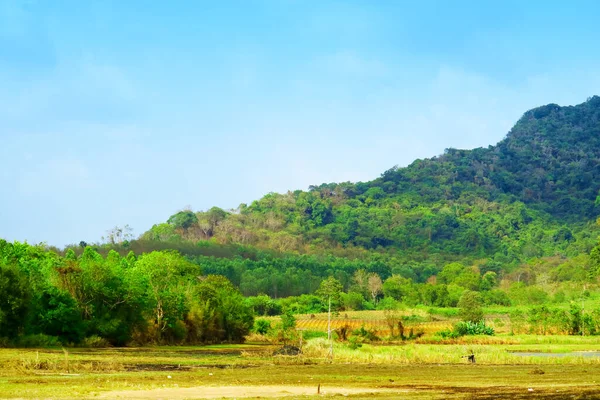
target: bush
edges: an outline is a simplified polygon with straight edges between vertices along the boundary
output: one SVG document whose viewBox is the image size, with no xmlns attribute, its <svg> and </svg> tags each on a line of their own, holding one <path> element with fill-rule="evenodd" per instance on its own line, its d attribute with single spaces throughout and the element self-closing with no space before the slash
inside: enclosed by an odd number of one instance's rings
<svg viewBox="0 0 600 400">
<path fill-rule="evenodd" d="M 455 317 L 459 315 L 459 310 L 456 308 L 444 308 L 430 307 L 427 311 L 429 315 L 433 316 L 434 315 L 438 315 L 443 317 L 450 318 Z"/>
<path fill-rule="evenodd" d="M 510 300 L 507 294 L 503 291 L 498 289 L 494 289 L 487 292 L 483 292 L 482 295 L 483 301 L 485 305 L 493 305 L 510 306 L 511 304 Z"/>
<path fill-rule="evenodd" d="M 165 340 L 169 343 L 182 343 L 187 336 L 187 327 L 183 321 L 178 320 L 171 324 L 169 328 L 163 336 L 163 340 Z"/>
<path fill-rule="evenodd" d="M 403 308 L 403 304 L 396 300 L 390 297 L 385 297 L 378 303 L 376 308 L 379 310 L 399 310 Z"/>
<path fill-rule="evenodd" d="M 453 330 L 447 329 L 446 329 L 436 332 L 436 335 L 440 336 L 444 339 L 454 339 L 459 337 L 458 333 L 457 333 Z"/>
<path fill-rule="evenodd" d="M 415 314 L 410 314 L 412 315 L 404 315 L 402 316 L 402 320 L 405 322 L 419 323 L 420 322 L 426 322 L 426 318 L 423 317 L 423 316 Z"/>
<path fill-rule="evenodd" d="M 269 332 L 269 336 L 273 339 L 280 343 L 286 344 L 289 342 L 295 341 L 297 338 L 296 324 L 296 320 L 293 314 L 288 310 L 285 314 L 281 315 L 281 322 L 277 323 Z"/>
<path fill-rule="evenodd" d="M 302 332 L 302 336 L 304 340 L 309 340 L 317 338 L 323 338 L 327 339 L 327 332 L 321 331 L 309 330 L 307 330 Z"/>
<path fill-rule="evenodd" d="M 28 347 L 32 348 L 41 347 L 59 347 L 63 345 L 57 336 L 53 336 L 42 334 L 33 334 L 29 335 L 22 336 L 17 339 L 17 345 L 20 347 Z"/>
<path fill-rule="evenodd" d="M 350 292 L 348 293 L 342 293 L 341 298 L 344 310 L 362 310 L 363 308 L 364 299 L 362 294 L 355 292 Z"/>
<path fill-rule="evenodd" d="M 302 350 L 304 355 L 308 357 L 326 357 L 328 354 L 330 349 L 330 345 L 329 341 L 325 338 L 316 338 L 307 341 Z"/>
<path fill-rule="evenodd" d="M 351 337 L 349 341 L 348 348 L 355 350 L 361 347 L 362 347 L 363 344 L 359 340 L 357 337 Z"/>
<path fill-rule="evenodd" d="M 496 333 L 492 327 L 486 325 L 485 321 L 481 320 L 477 322 L 468 321 L 464 322 L 462 321 L 457 323 L 454 327 L 454 331 L 460 335 L 458 336 L 473 335 L 493 335 Z"/>
<path fill-rule="evenodd" d="M 282 308 L 280 304 L 266 295 L 260 295 L 253 297 L 247 297 L 245 300 L 246 304 L 253 309 L 254 313 L 259 316 L 273 316 L 278 315 L 282 312 Z"/>
<path fill-rule="evenodd" d="M 96 335 L 92 335 L 92 336 L 87 337 L 84 339 L 82 341 L 79 345 L 80 347 L 99 348 L 110 347 L 110 345 L 109 341 L 103 338 Z"/>
<path fill-rule="evenodd" d="M 279 306 L 279 310 L 284 310 L 287 312 L 291 312 L 295 314 L 311 314 L 325 312 L 327 311 L 327 307 L 323 303 L 321 298 L 315 295 L 305 294 L 298 296 L 292 296 L 278 300 Z"/>
<path fill-rule="evenodd" d="M 271 323 L 269 320 L 263 319 L 258 319 L 256 320 L 255 321 L 253 331 L 256 333 L 264 335 L 268 333 L 270 331 L 271 327 Z"/>
<path fill-rule="evenodd" d="M 469 335 L 493 335 L 496 333 L 492 327 L 486 325 L 482 319 L 481 321 L 475 322 L 468 321 L 466 322 L 462 321 L 455 324 L 452 330 L 443 330 L 435 333 L 445 339 L 448 338 L 456 338 Z"/>
<path fill-rule="evenodd" d="M 403 334 L 402 339 L 405 340 L 414 340 L 419 338 L 423 336 L 424 335 L 424 331 L 421 329 L 415 331 L 414 328 L 410 328 L 408 336 L 404 336 Z"/>
<path fill-rule="evenodd" d="M 76 301 L 68 292 L 59 289 L 55 287 L 49 286 L 36 297 L 34 303 L 33 310 L 30 316 L 30 333 L 53 337 L 59 337 L 63 343 L 78 343 L 85 337 L 85 325 Z"/>
<path fill-rule="evenodd" d="M 364 340 L 369 341 L 377 341 L 380 339 L 377 335 L 377 332 L 373 329 L 368 329 L 370 330 L 365 329 L 364 325 L 360 327 L 362 328 L 357 329 L 352 332 L 352 334 L 361 338 Z"/>
</svg>

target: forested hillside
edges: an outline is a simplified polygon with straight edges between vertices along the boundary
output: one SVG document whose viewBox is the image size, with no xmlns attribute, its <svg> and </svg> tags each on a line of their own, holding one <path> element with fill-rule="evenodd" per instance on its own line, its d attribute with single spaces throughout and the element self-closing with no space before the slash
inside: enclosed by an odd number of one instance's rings
<svg viewBox="0 0 600 400">
<path fill-rule="evenodd" d="M 375 253 L 393 257 L 407 264 L 426 262 L 438 263 L 459 260 L 493 259 L 505 265 L 516 265 L 531 258 L 556 255 L 571 256 L 589 252 L 597 238 L 595 220 L 600 210 L 600 97 L 595 96 L 578 106 L 562 107 L 552 104 L 527 111 L 502 142 L 494 146 L 469 150 L 447 149 L 443 155 L 429 159 L 417 160 L 405 168 L 393 167 L 371 182 L 321 184 L 310 189 L 282 194 L 271 193 L 247 206 L 243 204 L 233 213 L 215 207 L 205 212 L 182 211 L 174 215 L 165 223 L 156 225 L 141 237 L 148 240 L 169 241 L 196 241 L 209 240 L 224 244 L 237 243 L 285 253 L 332 253 L 344 257 L 363 258 Z"/>
<path fill-rule="evenodd" d="M 154 226 L 132 245 L 147 249 L 177 248 L 207 271 L 227 276 L 246 295 L 267 294 L 276 298 L 312 292 L 325 277 L 335 276 L 345 290 L 352 290 L 358 270 L 376 274 L 384 281 L 392 277 L 419 285 L 427 283 L 457 284 L 463 289 L 480 290 L 486 272 L 494 273 L 494 287 L 503 286 L 506 295 L 513 283 L 531 286 L 547 294 L 554 294 L 562 282 L 596 282 L 598 264 L 588 257 L 598 242 L 600 227 L 596 222 L 600 209 L 600 97 L 594 96 L 578 106 L 562 107 L 552 104 L 527 111 L 498 145 L 470 150 L 447 149 L 441 156 L 414 162 L 406 168 L 393 167 L 371 182 L 321 184 L 302 191 L 268 194 L 261 199 L 228 212 L 216 207 L 204 212 L 182 211 L 171 216 L 167 222 Z M 410 301 L 414 303 L 434 304 L 427 297 L 427 286 L 404 290 L 418 294 Z M 460 290 L 449 301 L 438 304 L 456 304 Z M 503 296 L 498 302 L 509 302 Z"/>
</svg>

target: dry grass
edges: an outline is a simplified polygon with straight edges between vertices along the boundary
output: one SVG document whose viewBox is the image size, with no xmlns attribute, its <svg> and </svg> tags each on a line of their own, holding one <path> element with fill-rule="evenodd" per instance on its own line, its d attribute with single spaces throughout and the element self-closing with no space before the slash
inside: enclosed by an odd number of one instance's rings
<svg viewBox="0 0 600 400">
<path fill-rule="evenodd" d="M 112 391 L 213 386 L 276 385 L 310 386 L 364 388 L 390 388 L 403 392 L 402 398 L 467 398 L 476 394 L 480 398 L 519 398 L 523 396 L 546 398 L 584 394 L 591 397 L 597 388 L 595 380 L 600 372 L 599 360 L 579 357 L 548 358 L 544 357 L 521 357 L 511 354 L 508 350 L 561 352 L 577 350 L 600 350 L 600 345 L 587 338 L 506 337 L 507 344 L 443 344 L 365 345 L 353 351 L 343 343 L 335 343 L 333 360 L 328 358 L 328 343 L 321 339 L 310 340 L 304 347 L 304 354 L 297 357 L 272 357 L 274 347 L 262 345 L 104 349 L 69 349 L 67 354 L 60 349 L 0 349 L 0 398 L 48 398 L 59 399 L 90 398 L 102 393 L 110 399 Z M 474 351 L 478 363 L 472 366 L 460 357 Z M 349 396 L 353 398 L 399 398 L 385 393 L 378 393 L 371 396 Z M 536 390 L 533 394 L 527 388 Z"/>
</svg>

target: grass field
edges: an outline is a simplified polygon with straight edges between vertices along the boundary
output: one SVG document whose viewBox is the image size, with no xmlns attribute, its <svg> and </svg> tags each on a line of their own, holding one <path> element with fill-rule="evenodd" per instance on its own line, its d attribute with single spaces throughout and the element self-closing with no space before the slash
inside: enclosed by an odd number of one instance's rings
<svg viewBox="0 0 600 400">
<path fill-rule="evenodd" d="M 569 355 L 562 357 L 526 357 L 515 355 L 513 351 L 537 351 L 557 353 L 600 350 L 599 340 L 592 338 L 529 336 L 501 336 L 499 344 L 481 344 L 465 342 L 460 344 L 409 344 L 397 346 L 365 345 L 355 351 L 342 343 L 335 343 L 333 360 L 329 360 L 327 343 L 320 339 L 309 341 L 304 347 L 304 354 L 296 357 L 271 356 L 275 346 L 263 345 L 223 345 L 219 346 L 100 349 L 0 349 L 0 399 L 58 399 L 91 398 L 163 399 L 267 397 L 288 399 L 338 395 L 355 399 L 498 398 L 600 398 L 600 358 Z M 460 357 L 472 351 L 477 355 L 477 363 L 473 365 Z M 321 394 L 316 393 L 320 384 Z"/>
<path fill-rule="evenodd" d="M 356 399 L 431 399 L 488 398 L 525 399 L 600 398 L 600 341 L 597 337 L 510 335 L 510 321 L 502 310 L 488 310 L 486 320 L 499 333 L 494 336 L 467 336 L 456 339 L 444 339 L 434 333 L 449 328 L 458 320 L 456 313 L 416 308 L 400 312 L 406 330 L 424 331 L 425 335 L 415 340 L 373 342 L 354 349 L 346 342 L 335 342 L 332 357 L 329 344 L 323 337 L 303 341 L 303 354 L 293 357 L 272 355 L 277 346 L 265 343 L 187 347 L 28 349 L 0 349 L 0 399 L 129 399 L 273 398 L 298 399 L 340 396 Z M 336 314 L 331 322 L 334 329 L 347 325 L 351 330 L 363 327 L 375 331 L 383 338 L 390 333 L 384 311 L 355 311 Z M 326 332 L 327 314 L 296 315 L 298 330 Z M 471 365 L 463 356 L 474 353 L 477 363 Z"/>
</svg>

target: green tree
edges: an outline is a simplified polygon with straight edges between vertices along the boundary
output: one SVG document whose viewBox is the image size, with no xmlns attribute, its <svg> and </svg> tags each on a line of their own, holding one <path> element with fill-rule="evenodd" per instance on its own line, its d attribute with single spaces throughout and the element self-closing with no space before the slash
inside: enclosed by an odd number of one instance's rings
<svg viewBox="0 0 600 400">
<path fill-rule="evenodd" d="M 85 337 L 86 329 L 81 312 L 75 299 L 67 292 L 59 289 L 53 286 L 47 286 L 44 290 L 36 292 L 33 298 L 33 304 L 28 320 L 28 333 L 49 335 L 58 337 L 60 341 L 66 344 L 71 343 L 79 343 Z"/>
<path fill-rule="evenodd" d="M 188 341 L 209 342 L 242 342 L 253 326 L 254 322 L 254 315 L 252 309 L 247 303 L 239 291 L 224 276 L 211 275 L 204 277 L 200 277 L 197 284 L 188 292 L 187 297 L 188 310 L 185 319 L 189 334 Z"/>
<path fill-rule="evenodd" d="M 296 336 L 296 330 L 295 332 L 296 325 L 296 319 L 292 313 L 288 309 L 281 317 L 281 322 L 278 328 L 278 339 L 285 344 L 293 340 Z"/>
<path fill-rule="evenodd" d="M 166 340 L 179 338 L 178 330 L 181 326 L 186 310 L 186 294 L 192 283 L 200 273 L 200 268 L 190 263 L 177 253 L 164 251 L 165 252 L 154 252 L 142 255 L 128 272 L 130 281 L 135 281 L 139 286 L 133 289 L 138 292 L 142 292 L 147 306 L 148 316 L 152 321 L 155 327 L 157 341 L 162 341 L 166 333 Z"/>
<path fill-rule="evenodd" d="M 481 290 L 490 290 L 494 288 L 497 284 L 497 274 L 493 271 L 487 271 L 483 276 L 481 280 Z"/>
<path fill-rule="evenodd" d="M 216 207 L 212 207 L 212 208 L 205 212 L 196 213 L 198 224 L 204 235 L 208 238 L 212 237 L 215 233 L 215 231 L 220 223 L 226 219 L 228 215 L 228 213 L 220 208 Z"/>
<path fill-rule="evenodd" d="M 198 219 L 196 215 L 192 211 L 188 210 L 184 210 L 177 213 L 171 216 L 167 221 L 168 224 L 172 225 L 176 228 L 180 228 L 186 230 L 193 225 L 198 223 Z"/>
<path fill-rule="evenodd" d="M 462 321 L 469 322 L 477 322 L 482 321 L 484 316 L 482 308 L 481 309 L 482 303 L 481 298 L 479 294 L 470 290 L 466 290 L 462 294 L 458 303 L 459 311 L 460 316 Z"/>
<path fill-rule="evenodd" d="M 0 337 L 13 337 L 22 330 L 28 307 L 30 295 L 25 277 L 20 273 L 16 267 L 4 266 L 0 266 L 0 292 L 1 296 L 0 305 Z"/>
<path fill-rule="evenodd" d="M 331 276 L 326 279 L 322 281 L 319 287 L 315 293 L 317 296 L 321 297 L 323 304 L 327 305 L 329 300 L 331 300 L 331 306 L 333 310 L 338 310 L 341 305 L 341 294 L 343 290 L 343 286 L 338 280 Z"/>
</svg>

